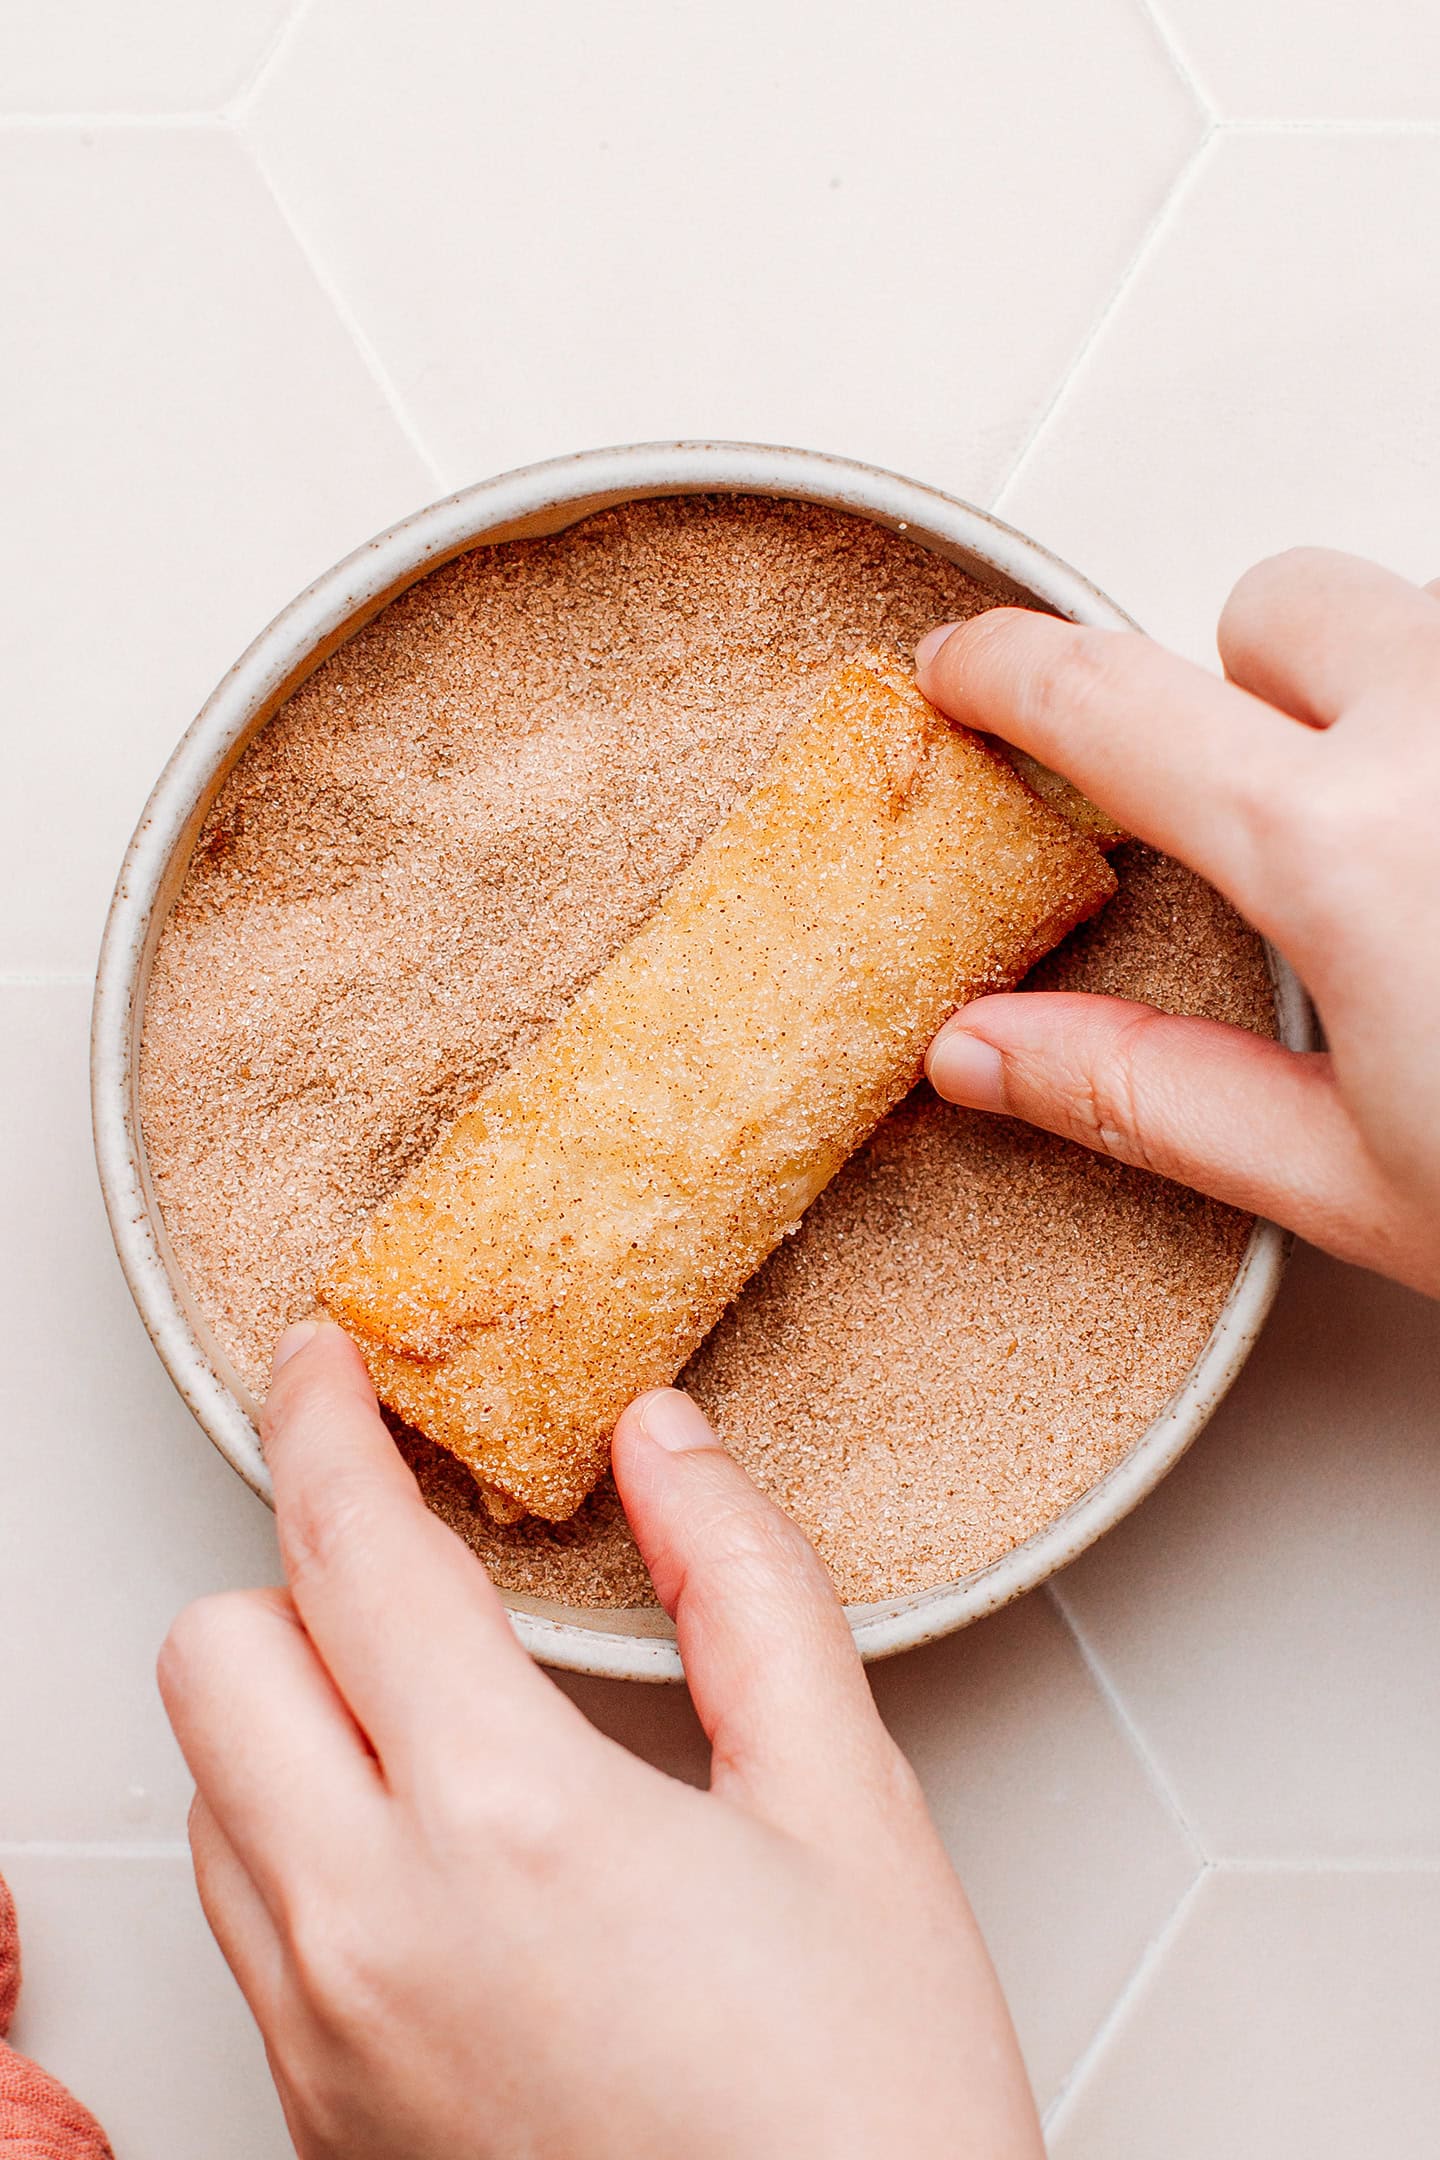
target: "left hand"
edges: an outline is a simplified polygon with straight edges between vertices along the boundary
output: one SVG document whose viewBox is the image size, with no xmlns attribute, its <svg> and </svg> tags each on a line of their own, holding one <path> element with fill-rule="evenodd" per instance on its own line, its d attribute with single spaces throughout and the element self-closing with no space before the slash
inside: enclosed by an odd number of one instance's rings
<svg viewBox="0 0 1440 2160">
<path fill-rule="evenodd" d="M 483 1567 L 425 1507 L 380 1418 L 360 1356 L 336 1327 L 302 1327 L 282 1341 L 264 1423 L 289 1590 L 215 1596 L 181 1614 L 160 1658 L 163 1697 L 197 1784 L 190 1833 L 203 1906 L 260 2026 L 301 2160 L 712 2160 L 1041 2159 L 1040 2136 L 1009 2019 L 978 1933 L 907 1765 L 878 1720 L 841 1608 L 811 1547 L 728 1458 L 688 1397 L 662 1389 L 627 1410 L 615 1439 L 615 1473 L 660 1599 L 675 1618 L 692 1694 L 714 1752 L 708 1793 L 675 1782 L 602 1737 L 523 1654 Z"/>
</svg>

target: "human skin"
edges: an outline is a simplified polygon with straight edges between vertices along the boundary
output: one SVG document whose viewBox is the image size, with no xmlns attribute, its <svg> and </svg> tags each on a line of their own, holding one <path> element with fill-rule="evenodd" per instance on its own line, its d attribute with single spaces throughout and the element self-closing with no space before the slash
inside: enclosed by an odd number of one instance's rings
<svg viewBox="0 0 1440 2160">
<path fill-rule="evenodd" d="M 164 1700 L 197 1785 L 190 1836 L 202 1903 L 262 2032 L 289 2128 L 305 2160 L 878 2160 L 1041 2160 L 1041 2138 L 1008 2014 L 976 1927 L 907 1763 L 879 1720 L 834 1589 L 802 1534 L 749 1483 L 686 1395 L 655 1390 L 625 1411 L 614 1439 L 615 1475 L 659 1597 L 674 1617 L 694 1703 L 713 1750 L 708 1793 L 674 1781 L 599 1734 L 521 1650 L 480 1562 L 425 1507 L 379 1416 L 361 1357 L 338 1327 L 306 1324 L 282 1340 L 263 1422 L 288 1589 L 210 1597 L 180 1615 L 159 1662 Z"/>
<path fill-rule="evenodd" d="M 338 1329 L 304 1326 L 282 1340 L 264 1422 L 288 1589 L 212 1597 L 181 1614 L 161 1656 L 161 1690 L 197 1784 L 190 1834 L 204 1908 L 259 2023 L 301 2160 L 734 2160 L 1041 2160 L 1041 2140 L 1006 2009 L 975 1926 L 907 1766 L 880 1724 L 834 1590 L 804 1538 L 731 1463 L 688 1397 L 660 1389 L 629 1408 L 614 1437 L 616 1479 L 660 1599 L 675 1618 L 691 1692 L 714 1755 L 708 1793 L 681 1786 L 601 1737 L 519 1649 L 481 1565 L 424 1506 L 378 1415 L 360 1357 Z M 1125 825 L 1204 873 L 1289 955 L 1317 1001 L 1331 1049 L 1302 1057 L 1248 1035 L 1110 1000 L 1031 993 L 976 1001 L 931 1046 L 930 1076 L 951 1099 L 1012 1113 L 1291 1225 L 1332 1250 L 1432 1290 L 1440 1286 L 1440 1140 L 1430 1118 L 1440 1017 L 1440 906 L 1432 865 L 1440 816 L 1440 598 L 1360 562 L 1310 552 L 1263 565 L 1237 587 L 1220 627 L 1229 686 L 1140 640 L 1003 609 L 925 641 L 920 680 L 936 704 L 1061 768 Z"/>
<path fill-rule="evenodd" d="M 1226 683 L 1134 634 L 1085 629 L 1010 608 L 931 632 L 916 652 L 921 689 L 955 719 L 994 732 L 1062 770 L 1126 827 L 1207 876 L 1289 959 L 1314 1000 L 1328 1049 L 1299 1054 L 1240 1030 L 1097 996 L 1037 992 L 983 998 L 962 1009 L 932 1043 L 926 1069 L 938 1093 L 957 1103 L 1012 1115 L 1286 1225 L 1327 1250 L 1434 1294 L 1440 1291 L 1440 1122 L 1435 1115 L 1440 1013 L 1440 582 L 1422 589 L 1368 562 L 1323 550 L 1297 550 L 1260 564 L 1236 586 L 1218 626 Z"/>
</svg>

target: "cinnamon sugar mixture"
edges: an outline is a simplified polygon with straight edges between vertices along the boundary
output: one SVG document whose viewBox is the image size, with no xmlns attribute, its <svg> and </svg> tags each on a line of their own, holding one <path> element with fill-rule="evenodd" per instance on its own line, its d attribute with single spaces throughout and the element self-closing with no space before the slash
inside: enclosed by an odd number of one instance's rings
<svg viewBox="0 0 1440 2160">
<path fill-rule="evenodd" d="M 440 1131 L 639 926 L 700 840 L 758 776 L 781 730 L 808 711 L 832 668 L 864 645 L 912 643 L 934 621 L 977 612 L 990 598 L 954 567 L 856 518 L 758 498 L 692 498 L 624 506 L 549 539 L 479 549 L 421 580 L 304 683 L 231 774 L 206 825 L 156 958 L 146 1008 L 140 1095 L 150 1164 L 173 1249 L 235 1371 L 258 1394 L 276 1331 L 309 1308 L 319 1271 Z M 684 1375 L 735 1453 L 814 1538 L 848 1600 L 902 1595 L 969 1573 L 1039 1529 L 1124 1455 L 1178 1384 L 1211 1330 L 1249 1233 L 1247 1218 L 1019 1127 L 943 1108 L 923 1086 L 877 1131 L 723 1319 Z M 1120 851 L 1121 895 L 1032 978 L 1050 986 L 1105 989 L 1271 1031 L 1269 991 L 1260 943 L 1200 880 L 1134 845 Z M 432 1500 L 508 1587 L 575 1605 L 645 1604 L 650 1588 L 608 1483 L 569 1525 L 491 1523 L 465 1471 L 413 1434 L 401 1436 Z"/>
</svg>

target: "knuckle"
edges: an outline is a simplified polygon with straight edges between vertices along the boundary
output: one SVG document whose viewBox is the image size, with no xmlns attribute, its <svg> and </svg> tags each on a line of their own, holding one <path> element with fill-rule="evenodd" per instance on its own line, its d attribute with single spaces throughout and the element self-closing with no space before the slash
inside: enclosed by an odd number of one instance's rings
<svg viewBox="0 0 1440 2160">
<path fill-rule="evenodd" d="M 311 2020 L 294 2014 L 265 2031 L 265 2045 L 278 2089 L 284 2097 L 296 2152 L 308 2155 L 342 2154 L 353 2150 L 355 2083 L 349 2061 L 334 2061 L 329 2050 L 316 2050 Z"/>
<path fill-rule="evenodd" d="M 291 1966 L 311 2012 L 332 2034 L 342 2035 L 362 2030 L 383 2018 L 392 1989 L 403 1936 L 395 1936 L 386 1947 L 367 1903 L 359 1900 L 345 1902 L 301 1893 L 292 1898 L 285 1915 L 285 1937 Z"/>
<path fill-rule="evenodd" d="M 1260 559 L 1243 573 L 1232 588 L 1225 605 L 1226 614 L 1232 609 L 1263 609 L 1273 598 L 1296 588 L 1307 590 L 1316 573 L 1329 569 L 1337 559 L 1330 550 L 1310 545 L 1297 545 Z"/>
<path fill-rule="evenodd" d="M 882 1744 L 877 1751 L 871 1769 L 871 1789 L 884 1819 L 891 1824 L 904 1825 L 917 1816 L 928 1817 L 928 1805 L 919 1778 L 907 1757 L 886 1731 L 880 1727 Z"/>
<path fill-rule="evenodd" d="M 1005 663 L 1010 659 L 1016 642 L 1023 639 L 1037 619 L 1032 611 L 1016 606 L 993 606 L 963 621 L 957 633 L 942 646 L 939 659 L 942 666 L 969 668 L 978 660 L 984 664 Z"/>
<path fill-rule="evenodd" d="M 257 1594 L 246 1592 L 215 1593 L 192 1602 L 175 1615 L 157 1656 L 157 1679 L 166 1701 L 175 1699 L 187 1690 L 198 1673 L 230 1654 L 239 1626 L 249 1618 Z"/>
<path fill-rule="evenodd" d="M 808 1573 L 815 1560 L 813 1550 L 793 1521 L 752 1487 L 734 1494 L 717 1510 L 707 1537 L 707 1559 L 711 1566 L 729 1576 L 753 1584 L 783 1575 L 792 1578 L 798 1566 Z"/>
<path fill-rule="evenodd" d="M 697 1538 L 698 1564 L 692 1563 L 688 1595 L 723 1624 L 725 1616 L 744 1611 L 769 1614 L 772 1626 L 811 1629 L 839 1610 L 834 1585 L 812 1544 L 791 1518 L 757 1492 L 747 1490 L 707 1515 L 702 1542 Z"/>
<path fill-rule="evenodd" d="M 287 1578 L 301 1594 L 309 1585 L 332 1578 L 340 1564 L 350 1567 L 361 1563 L 374 1546 L 377 1526 L 374 1500 L 367 1482 L 359 1476 L 331 1478 L 321 1487 L 306 1487 L 291 1496 L 277 1519 Z"/>
<path fill-rule="evenodd" d="M 1283 614 L 1295 594 L 1308 592 L 1318 556 L 1323 559 L 1324 550 L 1297 547 L 1261 560 L 1245 571 L 1233 586 L 1221 610 L 1217 628 L 1217 644 L 1225 665 L 1245 666 L 1271 636 L 1276 617 Z"/>
<path fill-rule="evenodd" d="M 1150 1133 L 1150 1120 L 1137 1063 L 1140 1045 L 1161 1021 L 1161 1015 L 1147 1011 L 1135 1014 L 1101 1054 L 1086 1054 L 1075 1075 L 1070 1100 L 1075 1137 L 1097 1152 L 1135 1168 L 1154 1171 L 1160 1159 Z"/>
<path fill-rule="evenodd" d="M 272 1383 L 261 1410 L 260 1423 L 262 1438 L 268 1450 L 278 1443 L 282 1445 L 287 1434 L 328 1417 L 334 1402 L 335 1384 L 333 1375 L 326 1366 L 318 1370 L 309 1359 L 302 1357 L 286 1364 Z"/>
<path fill-rule="evenodd" d="M 422 1806 L 427 1837 L 433 1853 L 446 1866 L 486 1860 L 509 1876 L 535 1884 L 553 1883 L 563 1872 L 573 1847 L 577 1825 L 574 1807 L 560 1778 L 526 1778 L 492 1765 L 477 1776 L 473 1749 L 461 1749 L 458 1761 L 440 1765 L 435 1787 Z"/>
<path fill-rule="evenodd" d="M 1147 642 L 1136 633 L 1109 631 L 1069 625 L 1037 642 L 1024 685 L 1023 709 L 1026 717 L 1042 721 L 1062 712 L 1069 720 L 1103 720 L 1121 682 L 1143 657 Z"/>
<path fill-rule="evenodd" d="M 168 1700 L 180 1693 L 203 1653 L 201 1646 L 208 1637 L 208 1627 L 198 1605 L 193 1604 L 183 1609 L 171 1623 L 158 1653 L 156 1671 L 162 1695 Z"/>
<path fill-rule="evenodd" d="M 1074 1100 L 1074 1112 L 1084 1144 L 1109 1158 L 1143 1169 L 1152 1168 L 1145 1146 L 1134 1125 L 1132 1109 L 1123 1077 L 1117 1073 L 1086 1073 Z"/>
<path fill-rule="evenodd" d="M 1287 884 L 1308 915 L 1318 907 L 1323 910 L 1344 874 L 1353 845 L 1371 816 L 1354 785 L 1337 786 L 1330 775 L 1312 781 L 1305 794 L 1300 818 L 1286 848 L 1283 865 Z"/>
<path fill-rule="evenodd" d="M 1414 819 L 1413 801 L 1395 788 L 1393 776 L 1376 761 L 1326 758 L 1297 801 L 1292 825 L 1279 838 L 1275 861 L 1284 901 L 1286 949 L 1302 968 L 1324 974 L 1334 953 L 1373 939 L 1375 925 L 1393 915 L 1397 891 L 1425 891 L 1433 879 L 1431 821 Z"/>
</svg>

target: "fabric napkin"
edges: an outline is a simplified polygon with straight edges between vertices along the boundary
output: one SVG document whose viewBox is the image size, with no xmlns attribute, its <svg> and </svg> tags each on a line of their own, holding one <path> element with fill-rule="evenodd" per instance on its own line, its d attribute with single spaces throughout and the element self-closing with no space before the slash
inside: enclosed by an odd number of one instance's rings
<svg viewBox="0 0 1440 2160">
<path fill-rule="evenodd" d="M 0 1876 L 0 2153 L 4 2160 L 114 2160 L 112 2148 L 97 2122 L 58 2081 L 5 2043 L 20 1987 L 20 1949 L 15 1909 L 7 1886 Z"/>
</svg>

